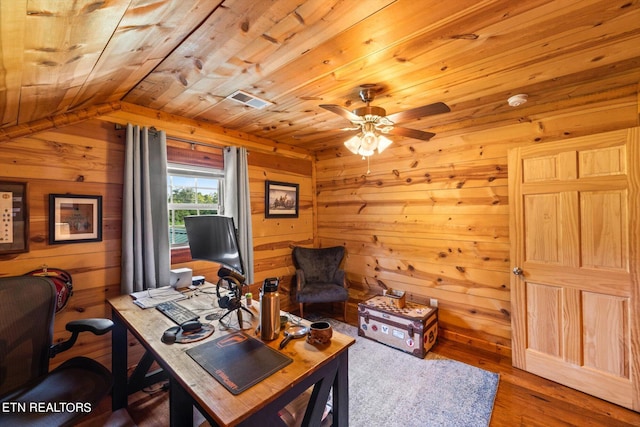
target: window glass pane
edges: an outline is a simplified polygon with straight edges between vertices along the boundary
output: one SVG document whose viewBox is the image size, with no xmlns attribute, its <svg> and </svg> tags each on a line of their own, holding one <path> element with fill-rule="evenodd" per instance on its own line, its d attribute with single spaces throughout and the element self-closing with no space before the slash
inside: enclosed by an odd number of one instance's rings
<svg viewBox="0 0 640 427">
<path fill-rule="evenodd" d="M 196 178 L 194 177 L 182 176 L 176 175 L 172 175 L 173 177 L 173 184 L 174 186 L 183 187 L 195 187 Z"/>
<path fill-rule="evenodd" d="M 172 196 L 172 203 L 196 203 L 196 195 L 197 193 L 195 187 L 173 187 Z"/>
<path fill-rule="evenodd" d="M 217 189 L 218 185 L 218 180 L 216 179 L 199 178 L 198 181 L 198 185 L 203 188 L 208 188 Z"/>
<path fill-rule="evenodd" d="M 220 189 L 222 185 L 222 171 L 217 170 L 205 171 L 201 169 L 192 171 L 192 175 L 182 166 L 178 171 L 169 167 L 167 190 L 167 196 L 169 215 L 169 231 L 171 247 L 187 246 L 188 242 L 184 225 L 184 217 L 188 215 L 198 215 L 217 214 L 221 207 L 221 198 Z"/>
<path fill-rule="evenodd" d="M 177 246 L 182 246 L 186 245 L 188 241 L 186 231 L 183 223 L 182 225 L 175 225 L 171 227 L 172 237 L 171 235 L 172 240 L 172 244 L 174 244 Z"/>
</svg>

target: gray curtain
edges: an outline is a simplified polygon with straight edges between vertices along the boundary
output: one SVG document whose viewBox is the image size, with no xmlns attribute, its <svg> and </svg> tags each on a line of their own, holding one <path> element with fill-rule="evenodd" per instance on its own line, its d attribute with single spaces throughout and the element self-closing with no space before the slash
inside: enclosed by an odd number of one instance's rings
<svg viewBox="0 0 640 427">
<path fill-rule="evenodd" d="M 128 124 L 126 132 L 126 144 L 123 198 L 122 233 L 121 293 L 126 294 L 152 288 L 169 285 L 170 265 L 170 253 L 168 229 L 166 134 L 162 131 L 149 130 Z"/>
<path fill-rule="evenodd" d="M 236 226 L 238 230 L 238 242 L 245 272 L 246 283 L 250 284 L 254 281 L 252 228 L 248 166 L 247 158 L 248 154 L 246 148 L 229 147 L 224 150 L 225 187 L 224 192 L 224 216 L 233 217 Z"/>
</svg>

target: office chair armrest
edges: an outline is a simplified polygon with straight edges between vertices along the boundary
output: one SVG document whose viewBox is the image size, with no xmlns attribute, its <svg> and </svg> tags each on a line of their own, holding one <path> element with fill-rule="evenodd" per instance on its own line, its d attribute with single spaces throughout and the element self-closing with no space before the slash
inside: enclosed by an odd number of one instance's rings
<svg viewBox="0 0 640 427">
<path fill-rule="evenodd" d="M 96 335 L 102 335 L 110 331 L 113 327 L 113 323 L 110 319 L 96 318 L 88 318 L 68 322 L 65 328 L 73 334 L 70 339 L 51 346 L 50 349 L 50 358 L 56 357 L 56 355 L 69 349 L 74 345 L 77 340 L 78 336 L 81 332 L 90 332 Z"/>
<path fill-rule="evenodd" d="M 66 329 L 72 333 L 76 333 L 88 331 L 96 335 L 102 335 L 110 331 L 113 327 L 113 323 L 110 319 L 100 318 L 88 318 L 86 319 L 82 319 L 71 321 L 66 324 Z"/>
</svg>

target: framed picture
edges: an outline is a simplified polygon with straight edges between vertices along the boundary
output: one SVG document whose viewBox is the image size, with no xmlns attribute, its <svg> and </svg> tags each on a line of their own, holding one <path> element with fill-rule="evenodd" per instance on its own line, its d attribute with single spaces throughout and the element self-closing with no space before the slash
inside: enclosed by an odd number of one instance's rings
<svg viewBox="0 0 640 427">
<path fill-rule="evenodd" d="M 28 223 L 27 200 L 27 183 L 0 181 L 0 255 L 18 253 L 28 252 Z"/>
<path fill-rule="evenodd" d="M 266 181 L 265 186 L 265 218 L 298 218 L 299 193 L 299 185 L 297 184 L 272 181 Z"/>
<path fill-rule="evenodd" d="M 102 240 L 102 196 L 59 194 L 49 194 L 49 243 L 54 244 L 88 242 L 97 242 Z"/>
</svg>

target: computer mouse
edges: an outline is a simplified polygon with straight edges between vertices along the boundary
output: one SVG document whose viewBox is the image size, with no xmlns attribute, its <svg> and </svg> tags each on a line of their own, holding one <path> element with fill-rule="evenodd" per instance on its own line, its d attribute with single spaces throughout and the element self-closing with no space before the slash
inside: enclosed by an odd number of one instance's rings
<svg viewBox="0 0 640 427">
<path fill-rule="evenodd" d="M 161 336 L 161 341 L 166 344 L 171 344 L 175 343 L 177 335 L 178 331 L 179 333 L 180 328 L 179 326 L 175 326 L 175 327 L 168 328 L 168 329 L 164 331 L 162 337 Z"/>
<path fill-rule="evenodd" d="M 196 320 L 192 320 L 184 323 L 181 326 L 182 331 L 185 332 L 189 333 L 190 332 L 194 332 L 198 331 L 202 329 L 202 323 Z"/>
</svg>

